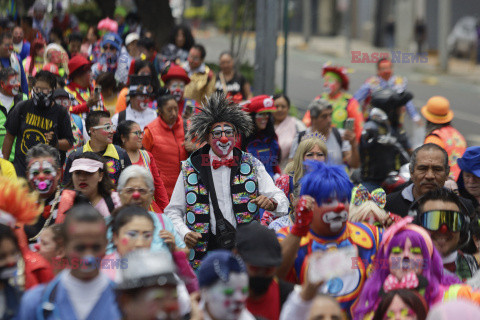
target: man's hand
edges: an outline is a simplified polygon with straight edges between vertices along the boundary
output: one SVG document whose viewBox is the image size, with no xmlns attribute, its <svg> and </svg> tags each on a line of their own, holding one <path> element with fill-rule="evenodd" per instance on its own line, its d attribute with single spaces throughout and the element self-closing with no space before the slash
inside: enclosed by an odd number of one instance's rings
<svg viewBox="0 0 480 320">
<path fill-rule="evenodd" d="M 253 203 L 258 205 L 259 207 L 268 211 L 274 211 L 276 208 L 275 204 L 268 198 L 266 196 L 260 195 L 255 199 L 251 201 Z"/>
<path fill-rule="evenodd" d="M 345 130 L 343 135 L 342 139 L 347 141 L 352 145 L 354 145 L 356 142 L 356 136 L 354 132 L 350 130 Z"/>
<path fill-rule="evenodd" d="M 198 242 L 202 237 L 202 234 L 201 234 L 197 232 L 190 232 L 186 234 L 184 239 L 185 243 L 189 248 L 193 249 Z"/>
<path fill-rule="evenodd" d="M 46 140 L 46 144 L 49 145 L 50 145 L 50 143 L 54 136 L 54 132 L 52 131 L 48 132 L 44 134 Z"/>
<path fill-rule="evenodd" d="M 296 216 L 295 217 L 295 221 L 291 231 L 292 234 L 301 237 L 305 236 L 308 232 L 310 224 L 313 218 L 313 210 L 315 201 L 312 197 L 308 196 L 302 196 L 298 202 L 295 209 Z"/>
</svg>

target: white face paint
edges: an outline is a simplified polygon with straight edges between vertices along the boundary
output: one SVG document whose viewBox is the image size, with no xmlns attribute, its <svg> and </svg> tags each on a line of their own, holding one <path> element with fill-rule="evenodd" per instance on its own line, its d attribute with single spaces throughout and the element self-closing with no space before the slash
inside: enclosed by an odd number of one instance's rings
<svg viewBox="0 0 480 320">
<path fill-rule="evenodd" d="M 338 232 L 342 228 L 348 217 L 348 213 L 346 204 L 339 202 L 336 199 L 322 204 L 322 209 L 326 208 L 323 214 L 322 219 L 325 224 L 329 225 L 331 232 Z"/>
<path fill-rule="evenodd" d="M 229 131 L 234 131 L 232 127 L 228 125 L 224 125 L 222 126 L 218 126 L 212 130 L 213 135 L 214 134 L 216 133 L 220 135 L 220 138 L 212 138 L 212 141 L 214 145 L 212 145 L 213 151 L 218 155 L 219 153 L 224 156 L 226 156 L 230 153 L 233 148 L 235 140 L 235 137 L 226 137 L 226 136 L 222 134 L 222 132 Z"/>
<path fill-rule="evenodd" d="M 248 275 L 245 273 L 231 273 L 228 282 L 217 281 L 214 285 L 205 290 L 204 295 L 207 310 L 215 319 L 230 320 L 238 320 L 245 306 L 245 303 L 248 296 Z"/>
</svg>

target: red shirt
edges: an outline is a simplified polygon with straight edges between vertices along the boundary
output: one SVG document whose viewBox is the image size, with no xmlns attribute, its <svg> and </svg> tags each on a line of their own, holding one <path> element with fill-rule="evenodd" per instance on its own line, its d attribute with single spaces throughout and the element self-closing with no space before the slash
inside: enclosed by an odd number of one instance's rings
<svg viewBox="0 0 480 320">
<path fill-rule="evenodd" d="M 253 315 L 257 317 L 261 317 L 270 320 L 278 320 L 280 315 L 280 289 L 278 283 L 276 279 L 273 280 L 266 294 L 259 298 L 254 299 L 249 297 L 246 302 L 247 308 Z"/>
</svg>

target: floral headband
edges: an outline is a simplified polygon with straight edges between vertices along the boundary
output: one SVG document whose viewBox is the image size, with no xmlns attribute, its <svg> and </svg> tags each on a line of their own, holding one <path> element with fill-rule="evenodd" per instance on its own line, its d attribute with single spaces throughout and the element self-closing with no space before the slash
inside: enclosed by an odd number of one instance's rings
<svg viewBox="0 0 480 320">
<path fill-rule="evenodd" d="M 424 239 L 430 258 L 433 254 L 433 244 L 431 238 L 425 229 L 419 226 L 410 223 L 413 221 L 413 217 L 407 216 L 394 224 L 387 229 L 384 233 L 382 237 L 382 241 L 380 247 L 383 247 L 384 253 L 386 255 L 389 244 L 395 235 L 401 231 L 406 230 L 410 230 L 415 232 L 421 235 Z"/>
</svg>

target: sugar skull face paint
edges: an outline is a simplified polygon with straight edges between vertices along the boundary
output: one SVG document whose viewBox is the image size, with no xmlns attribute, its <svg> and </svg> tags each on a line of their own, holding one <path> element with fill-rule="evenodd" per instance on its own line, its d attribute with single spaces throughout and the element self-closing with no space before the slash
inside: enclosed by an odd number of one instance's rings
<svg viewBox="0 0 480 320">
<path fill-rule="evenodd" d="M 20 83 L 17 75 L 13 75 L 9 76 L 7 81 L 5 82 L 2 81 L 1 84 L 2 89 L 6 92 L 7 95 L 14 96 L 18 94 L 19 93 Z"/>
<path fill-rule="evenodd" d="M 46 158 L 33 160 L 28 167 L 28 179 L 31 187 L 36 190 L 42 195 L 50 195 L 54 191 L 57 186 L 58 179 L 56 179 L 57 173 L 53 164 L 53 160 L 48 158 Z"/>
<path fill-rule="evenodd" d="M 207 289 L 204 295 L 208 312 L 216 319 L 234 320 L 239 319 L 240 315 L 245 307 L 245 303 L 248 296 L 248 275 L 245 273 L 233 273 L 230 274 L 228 282 L 217 281 L 214 285 Z"/>
<path fill-rule="evenodd" d="M 234 146 L 236 141 L 235 136 L 235 131 L 233 127 L 229 124 L 225 122 L 221 122 L 214 125 L 211 132 L 209 136 L 209 143 L 213 151 L 218 157 L 223 158 L 229 155 L 232 150 Z"/>
</svg>

